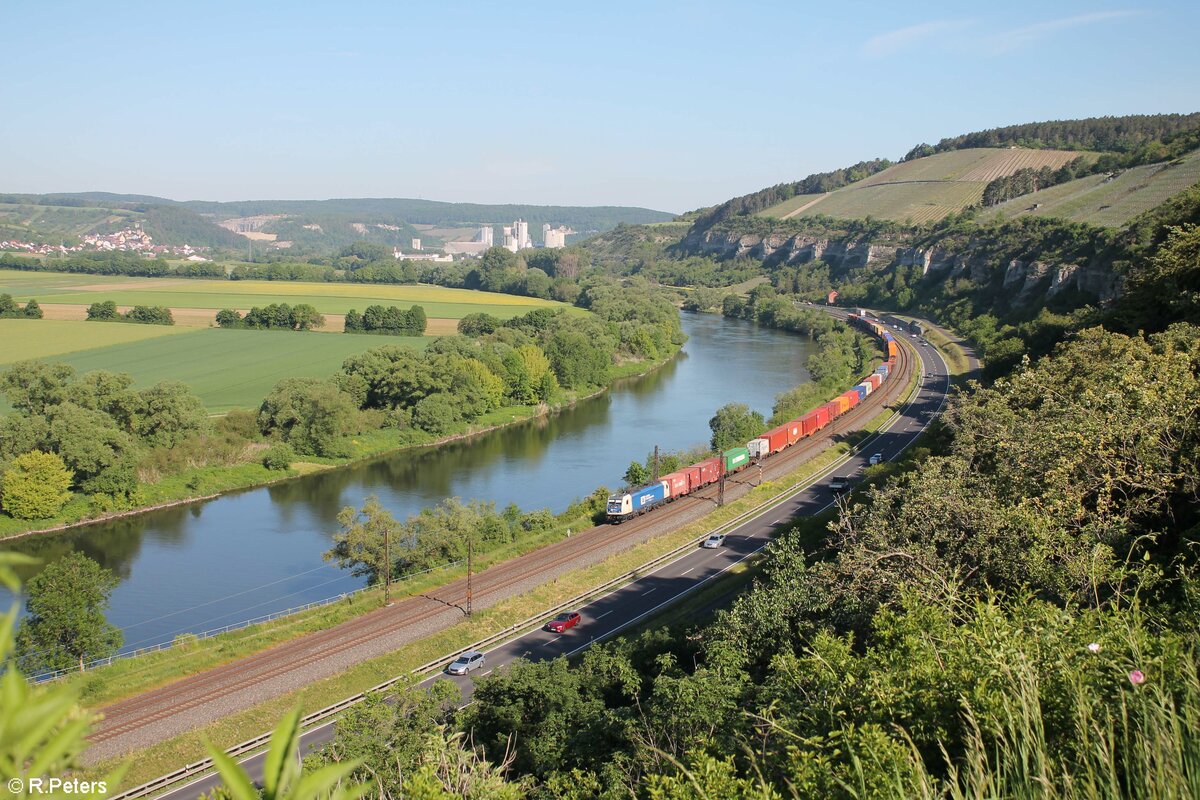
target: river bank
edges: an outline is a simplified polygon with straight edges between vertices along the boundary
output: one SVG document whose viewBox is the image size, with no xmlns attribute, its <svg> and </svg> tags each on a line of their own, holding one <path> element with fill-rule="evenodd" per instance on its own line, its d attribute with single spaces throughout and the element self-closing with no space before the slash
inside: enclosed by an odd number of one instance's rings
<svg viewBox="0 0 1200 800">
<path fill-rule="evenodd" d="M 354 437 L 351 441 L 351 455 L 341 458 L 308 457 L 294 463 L 285 471 L 269 469 L 259 463 L 244 463 L 226 466 L 194 468 L 139 487 L 145 502 L 131 509 L 97 510 L 89 497 L 74 497 L 55 519 L 31 521 L 0 517 L 0 542 L 65 531 L 181 506 L 205 502 L 236 492 L 278 485 L 315 473 L 343 468 L 406 451 L 439 446 L 469 439 L 525 422 L 557 413 L 604 394 L 620 381 L 645 376 L 669 363 L 678 356 L 682 346 L 676 346 L 666 357 L 653 361 L 627 362 L 614 367 L 608 384 L 583 394 L 571 392 L 554 404 L 502 407 L 439 438 L 419 431 L 384 428 Z"/>
</svg>

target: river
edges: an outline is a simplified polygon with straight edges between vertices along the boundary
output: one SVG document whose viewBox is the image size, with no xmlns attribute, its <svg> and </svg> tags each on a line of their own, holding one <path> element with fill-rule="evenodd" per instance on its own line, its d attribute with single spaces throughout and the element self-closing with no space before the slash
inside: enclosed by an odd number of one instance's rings
<svg viewBox="0 0 1200 800">
<path fill-rule="evenodd" d="M 683 326 L 690 338 L 678 357 L 650 375 L 621 381 L 607 393 L 550 416 L 447 445 L 397 453 L 352 466 L 204 501 L 52 534 L 30 537 L 0 546 L 32 555 L 46 563 L 78 549 L 115 573 L 121 581 L 113 593 L 107 618 L 125 632 L 125 650 L 155 645 L 184 632 L 201 632 L 331 597 L 361 586 L 362 581 L 321 560 L 330 545 L 338 511 L 374 493 L 399 519 L 451 496 L 492 501 L 499 507 L 516 502 L 524 511 L 547 507 L 556 512 L 601 485 L 616 487 L 630 460 L 645 458 L 655 444 L 665 450 L 685 448 L 708 441 L 707 421 L 718 407 L 730 401 L 745 402 L 768 417 L 776 394 L 808 380 L 804 365 L 812 344 L 805 338 L 714 315 L 683 313 Z M 12 599 L 0 591 L 0 608 L 7 608 Z"/>
</svg>

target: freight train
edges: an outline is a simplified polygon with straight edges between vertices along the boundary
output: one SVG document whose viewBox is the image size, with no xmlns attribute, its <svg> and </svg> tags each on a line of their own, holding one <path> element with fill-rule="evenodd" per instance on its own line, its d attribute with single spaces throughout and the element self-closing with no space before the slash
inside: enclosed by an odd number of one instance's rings
<svg viewBox="0 0 1200 800">
<path fill-rule="evenodd" d="M 763 433 L 742 447 L 736 447 L 687 467 L 682 468 L 644 486 L 609 496 L 607 504 L 607 521 L 617 524 L 687 495 L 779 452 L 816 433 L 853 408 L 881 386 L 895 370 L 898 354 L 898 346 L 893 335 L 862 311 L 848 315 L 850 324 L 871 334 L 879 340 L 886 354 L 886 360 L 869 376 L 841 395 L 799 417 Z"/>
</svg>

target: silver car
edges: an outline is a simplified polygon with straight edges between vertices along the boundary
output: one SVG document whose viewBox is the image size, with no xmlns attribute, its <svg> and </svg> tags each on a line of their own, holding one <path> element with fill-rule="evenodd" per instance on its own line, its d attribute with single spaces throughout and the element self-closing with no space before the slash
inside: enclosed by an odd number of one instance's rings
<svg viewBox="0 0 1200 800">
<path fill-rule="evenodd" d="M 453 662 L 446 667 L 446 673 L 453 675 L 465 675 L 470 671 L 484 667 L 485 657 L 483 653 L 476 651 L 469 651 L 462 654 Z"/>
<path fill-rule="evenodd" d="M 713 534 L 706 539 L 702 544 L 702 547 L 706 549 L 714 549 L 722 546 L 725 539 L 725 534 Z"/>
</svg>

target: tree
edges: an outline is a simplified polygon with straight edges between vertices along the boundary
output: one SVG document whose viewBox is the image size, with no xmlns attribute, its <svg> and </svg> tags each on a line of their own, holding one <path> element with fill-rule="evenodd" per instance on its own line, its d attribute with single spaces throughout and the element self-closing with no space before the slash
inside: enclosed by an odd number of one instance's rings
<svg viewBox="0 0 1200 800">
<path fill-rule="evenodd" d="M 120 582 L 113 573 L 77 551 L 73 551 L 51 564 L 29 582 L 26 604 L 28 615 L 21 623 L 17 636 L 18 651 L 27 662 L 48 670 L 66 670 L 77 665 L 82 672 L 86 662 L 114 654 L 124 641 L 120 629 L 108 622 L 104 615 L 111 593 Z"/>
<path fill-rule="evenodd" d="M 74 381 L 75 371 L 70 365 L 29 360 L 15 363 L 0 376 L 0 389 L 14 408 L 32 414 L 44 414 L 49 406 L 61 403 L 67 395 L 68 387 Z"/>
<path fill-rule="evenodd" d="M 101 411 L 81 407 L 68 401 L 48 409 L 49 432 L 48 441 L 74 474 L 79 486 L 86 491 L 97 491 L 92 481 L 108 470 L 119 466 L 123 455 L 132 449 L 133 443 L 128 434 L 116 427 L 111 417 Z"/>
<path fill-rule="evenodd" d="M 138 405 L 133 432 L 142 440 L 154 446 L 171 447 L 188 436 L 204 429 L 207 421 L 207 413 L 200 401 L 185 384 L 178 382 L 163 382 L 137 393 Z"/>
<path fill-rule="evenodd" d="M 69 490 L 74 478 L 57 454 L 32 451 L 16 457 L 4 472 L 0 488 L 0 508 L 17 519 L 47 519 L 56 515 L 70 498 Z"/>
<path fill-rule="evenodd" d="M 86 747 L 91 719 L 86 711 L 78 705 L 79 685 L 67 681 L 35 686 L 26 681 L 19 666 L 13 659 L 13 637 L 9 634 L 17 625 L 18 606 L 14 605 L 0 620 L 0 663 L 4 663 L 3 688 L 4 703 L 0 703 L 0 729 L 5 733 L 0 739 L 0 784 L 7 786 L 7 796 L 17 800 L 48 796 L 35 793 L 30 786 L 29 777 L 59 777 L 78 767 L 77 759 Z M 0 583 L 14 596 L 19 596 L 21 586 L 12 567 L 27 567 L 37 563 L 34 559 L 12 552 L 0 552 Z M 120 769 L 102 779 L 110 788 L 118 785 L 124 770 Z"/>
<path fill-rule="evenodd" d="M 425 332 L 427 321 L 426 314 L 422 306 L 414 305 L 407 311 L 407 323 L 408 335 L 413 336 L 423 336 Z"/>
<path fill-rule="evenodd" d="M 459 334 L 474 338 L 495 332 L 501 325 L 501 319 L 484 312 L 476 312 L 465 316 L 459 320 L 457 328 Z"/>
<path fill-rule="evenodd" d="M 90 305 L 87 310 L 87 320 L 106 321 L 114 321 L 118 319 L 117 307 L 115 301 L 99 301 Z"/>
<path fill-rule="evenodd" d="M 323 327 L 325 323 L 325 317 L 319 313 L 315 307 L 310 304 L 302 303 L 291 308 L 291 327 L 303 331 Z"/>
<path fill-rule="evenodd" d="M 323 554 L 324 561 L 337 561 L 339 568 L 350 569 L 353 576 L 365 576 L 371 585 L 385 581 L 389 583 L 395 558 L 391 558 L 390 546 L 399 546 L 398 535 L 401 526 L 374 494 L 366 499 L 361 511 L 349 506 L 342 509 L 337 518 L 341 530 L 333 535 L 334 546 Z"/>
<path fill-rule="evenodd" d="M 651 477 L 650 473 L 643 464 L 635 460 L 631 462 L 623 477 L 626 484 L 632 487 L 643 486 Z"/>
<path fill-rule="evenodd" d="M 745 403 L 730 403 L 720 408 L 710 420 L 709 425 L 712 431 L 711 444 L 714 450 L 721 451 L 738 446 L 743 446 L 750 440 L 762 433 L 766 427 L 764 418 L 760 413 L 751 410 Z"/>
<path fill-rule="evenodd" d="M 26 304 L 23 310 L 23 315 L 28 318 L 32 318 L 39 319 L 43 318 L 43 312 L 39 305 L 35 299 L 30 299 Z"/>
<path fill-rule="evenodd" d="M 461 418 L 453 398 L 447 394 L 439 392 L 428 396 L 417 402 L 413 408 L 413 425 L 434 435 L 441 435 L 447 433 L 453 424 Z"/>
<path fill-rule="evenodd" d="M 359 417 L 358 408 L 353 398 L 330 382 L 315 378 L 286 378 L 278 383 L 260 406 L 259 425 L 264 434 L 277 434 L 294 447 L 297 452 L 332 457 L 346 454 L 343 438 L 357 428 Z"/>
<path fill-rule="evenodd" d="M 216 322 L 219 327 L 226 328 L 235 328 L 242 327 L 243 323 L 242 315 L 235 309 L 230 308 L 220 310 L 216 316 Z"/>
<path fill-rule="evenodd" d="M 546 344 L 546 354 L 549 358 L 560 385 L 570 390 L 590 385 L 603 385 L 607 380 L 612 358 L 603 341 L 599 341 L 576 329 L 556 332 Z"/>
</svg>

